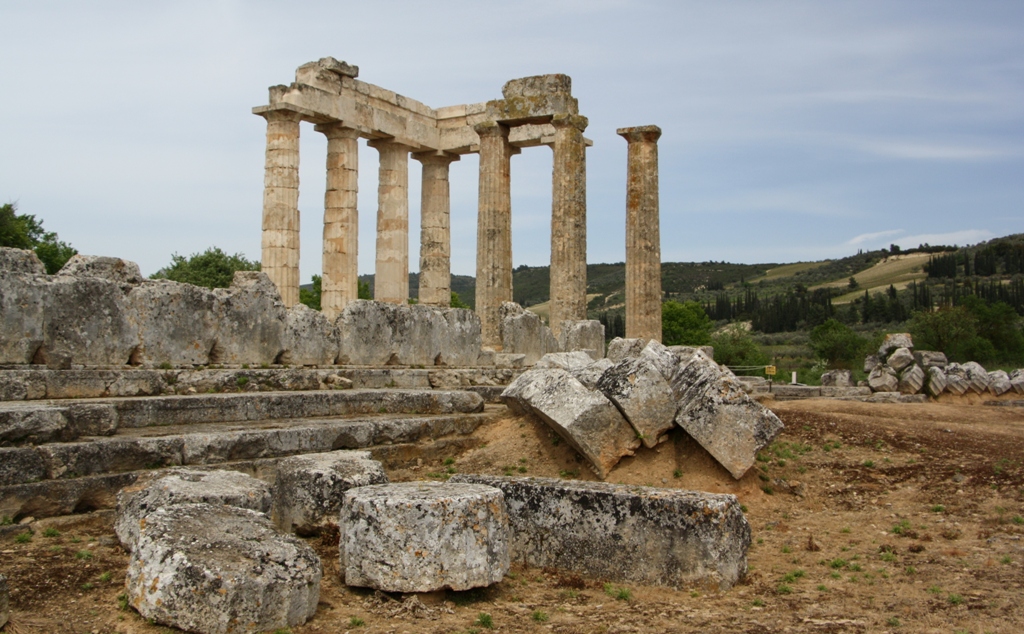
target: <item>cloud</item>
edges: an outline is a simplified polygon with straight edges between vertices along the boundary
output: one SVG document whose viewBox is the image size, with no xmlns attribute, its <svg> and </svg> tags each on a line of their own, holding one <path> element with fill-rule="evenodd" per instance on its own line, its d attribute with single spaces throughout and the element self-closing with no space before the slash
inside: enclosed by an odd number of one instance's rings
<svg viewBox="0 0 1024 634">
<path fill-rule="evenodd" d="M 1014 156 L 1020 153 L 1008 149 L 988 146 L 943 144 L 900 141 L 863 141 L 856 144 L 861 151 L 888 158 L 916 160 L 943 161 L 980 161 L 1000 159 Z"/>
<path fill-rule="evenodd" d="M 958 231 L 943 233 L 921 234 L 903 237 L 899 240 L 905 247 L 910 248 L 926 243 L 932 245 L 951 245 L 964 246 L 984 241 L 996 237 L 994 233 L 988 230 L 980 229 L 968 229 Z"/>
<path fill-rule="evenodd" d="M 874 243 L 878 240 L 884 239 L 893 236 L 904 233 L 904 229 L 896 229 L 870 233 L 861 234 L 852 238 L 845 243 L 844 244 L 848 246 L 856 246 L 868 243 Z"/>
</svg>

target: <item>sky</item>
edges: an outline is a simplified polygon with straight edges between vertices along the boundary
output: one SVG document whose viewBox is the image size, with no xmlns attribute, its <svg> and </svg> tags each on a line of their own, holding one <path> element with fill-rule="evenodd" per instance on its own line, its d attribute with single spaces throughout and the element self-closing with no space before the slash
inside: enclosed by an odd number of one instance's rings
<svg viewBox="0 0 1024 634">
<path fill-rule="evenodd" d="M 259 260 L 266 123 L 250 111 L 268 102 L 267 87 L 292 82 L 297 66 L 329 55 L 360 67 L 360 78 L 435 107 L 500 98 L 505 80 L 544 73 L 568 73 L 582 114 L 588 117 L 588 262 L 624 261 L 626 142 L 614 133 L 619 126 L 659 125 L 661 237 L 663 261 L 791 262 L 832 258 L 895 244 L 968 244 L 1024 230 L 1024 3 L 1008 1 L 736 1 L 723 2 L 586 0 L 285 2 L 224 0 L 145 2 L 5 0 L 0 4 L 0 203 L 14 202 L 84 254 L 117 256 L 137 262 L 147 276 L 170 263 L 172 254 L 190 255 L 214 246 Z M 529 147 L 512 159 L 513 265 L 547 265 L 550 256 L 551 150 Z M 300 154 L 301 280 L 319 272 L 326 148 L 325 137 L 303 123 Z M 478 161 L 470 154 L 451 167 L 452 271 L 474 275 Z M 373 273 L 378 153 L 360 142 L 360 273 Z M 418 270 L 420 163 L 410 164 L 410 266 Z"/>
</svg>

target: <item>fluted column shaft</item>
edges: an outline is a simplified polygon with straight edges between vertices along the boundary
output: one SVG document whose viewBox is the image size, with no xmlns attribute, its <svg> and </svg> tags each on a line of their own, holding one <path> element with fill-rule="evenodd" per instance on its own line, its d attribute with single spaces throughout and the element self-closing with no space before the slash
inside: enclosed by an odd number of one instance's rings
<svg viewBox="0 0 1024 634">
<path fill-rule="evenodd" d="M 659 216 L 658 151 L 657 143 L 662 131 L 656 126 L 642 126 L 616 130 L 628 143 L 626 222 L 626 337 L 653 339 L 660 342 L 662 337 L 661 310 L 661 268 Z"/>
<path fill-rule="evenodd" d="M 511 195 L 510 186 L 510 160 L 514 150 L 508 143 L 509 127 L 495 122 L 485 122 L 474 126 L 480 138 L 479 163 L 479 187 L 477 241 L 476 310 L 481 320 L 483 345 L 500 349 L 501 343 L 500 335 L 499 310 L 502 303 L 512 301 Z"/>
<path fill-rule="evenodd" d="M 550 277 L 550 327 L 557 337 L 562 320 L 586 320 L 587 303 L 586 298 L 587 282 L 586 259 L 586 165 L 584 131 L 588 122 L 586 118 L 578 115 L 558 115 L 552 121 L 555 131 L 553 150 L 553 176 Z"/>
<path fill-rule="evenodd" d="M 323 235 L 321 311 L 332 322 L 348 303 L 358 298 L 358 211 L 357 206 L 358 184 L 358 132 L 338 122 L 318 125 L 314 128 L 327 136 L 327 184 L 326 188 Z"/>
<path fill-rule="evenodd" d="M 408 245 L 408 167 L 409 147 L 389 140 L 375 140 L 368 144 L 378 150 L 380 157 L 379 176 L 374 299 L 378 301 L 400 304 L 406 303 L 408 299 L 409 282 Z"/>
<path fill-rule="evenodd" d="M 297 113 L 285 110 L 274 110 L 261 114 L 267 120 L 267 139 L 265 165 L 265 183 L 263 203 L 261 268 L 276 285 L 286 306 L 291 307 L 299 302 L 299 230 L 300 220 L 298 207 L 299 185 L 299 141 L 301 116 Z"/>
<path fill-rule="evenodd" d="M 419 304 L 449 307 L 451 298 L 450 247 L 450 200 L 449 169 L 452 162 L 460 159 L 457 155 L 429 152 L 412 154 L 422 165 L 420 270 L 419 275 Z"/>
</svg>

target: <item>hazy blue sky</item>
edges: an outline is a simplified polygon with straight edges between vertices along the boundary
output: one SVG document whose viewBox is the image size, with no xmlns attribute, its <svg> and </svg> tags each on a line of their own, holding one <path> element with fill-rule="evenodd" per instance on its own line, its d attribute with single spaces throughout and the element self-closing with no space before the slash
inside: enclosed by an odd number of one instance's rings
<svg viewBox="0 0 1024 634">
<path fill-rule="evenodd" d="M 879 246 L 974 242 L 1024 230 L 1024 1 L 692 2 L 580 1 L 286 2 L 57 2 L 4 0 L 0 5 L 0 202 L 14 201 L 84 253 L 121 256 L 138 262 L 147 275 L 169 262 L 172 253 L 191 254 L 213 245 L 259 259 L 265 121 L 249 112 L 267 101 L 267 86 L 292 82 L 296 66 L 328 55 L 360 66 L 360 78 L 437 107 L 499 98 L 502 84 L 510 78 L 553 72 L 570 74 L 594 146 L 588 150 L 588 258 L 591 263 L 623 261 L 626 142 L 614 134 L 617 126 L 660 125 L 662 255 L 665 261 L 792 261 L 836 257 Z M 512 159 L 514 264 L 546 265 L 549 255 L 551 150 L 535 147 Z M 319 271 L 326 142 L 304 124 L 301 150 L 302 280 Z M 477 160 L 471 155 L 452 165 L 453 272 L 474 274 Z M 360 273 L 373 272 L 377 152 L 360 146 Z M 419 163 L 410 168 L 411 266 L 418 269 Z"/>
</svg>

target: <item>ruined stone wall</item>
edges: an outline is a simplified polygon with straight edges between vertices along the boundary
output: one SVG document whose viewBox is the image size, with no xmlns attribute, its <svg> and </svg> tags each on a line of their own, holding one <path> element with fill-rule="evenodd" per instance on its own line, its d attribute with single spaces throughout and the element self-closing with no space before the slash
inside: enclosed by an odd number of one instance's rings
<svg viewBox="0 0 1024 634">
<path fill-rule="evenodd" d="M 480 320 L 471 310 L 353 301 L 333 320 L 301 304 L 286 309 L 276 286 L 262 272 L 237 272 L 230 289 L 209 289 L 167 280 L 144 280 L 136 264 L 115 258 L 77 255 L 59 272 L 49 277 L 34 252 L 0 247 L 0 365 L 44 364 L 61 369 L 76 366 L 186 366 L 215 364 L 260 366 L 272 364 L 307 365 L 477 365 L 482 357 Z"/>
</svg>

